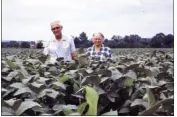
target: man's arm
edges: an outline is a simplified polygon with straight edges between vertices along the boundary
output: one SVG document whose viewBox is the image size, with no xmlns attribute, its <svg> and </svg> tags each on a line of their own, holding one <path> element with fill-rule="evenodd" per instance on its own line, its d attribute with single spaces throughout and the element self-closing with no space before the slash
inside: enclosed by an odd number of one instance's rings
<svg viewBox="0 0 177 117">
<path fill-rule="evenodd" d="M 45 47 L 43 53 L 44 55 L 48 55 L 49 54 L 49 50 L 48 47 Z"/>
<path fill-rule="evenodd" d="M 44 55 L 48 55 L 50 52 L 49 46 L 50 42 L 51 41 L 47 42 L 47 44 L 44 48 L 43 53 Z"/>
<path fill-rule="evenodd" d="M 71 55 L 73 60 L 77 57 L 76 50 L 75 46 L 74 41 L 75 40 L 71 39 Z"/>
</svg>

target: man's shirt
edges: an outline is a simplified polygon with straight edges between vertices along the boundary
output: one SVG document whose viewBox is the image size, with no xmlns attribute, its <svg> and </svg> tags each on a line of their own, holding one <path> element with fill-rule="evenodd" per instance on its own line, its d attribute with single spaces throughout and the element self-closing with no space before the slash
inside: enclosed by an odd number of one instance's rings
<svg viewBox="0 0 177 117">
<path fill-rule="evenodd" d="M 53 61 L 60 57 L 63 57 L 65 61 L 66 60 L 72 60 L 72 52 L 76 51 L 75 45 L 73 39 L 71 38 L 65 37 L 67 36 L 62 36 L 62 39 L 59 41 L 58 41 L 55 39 L 50 41 L 44 49 L 43 54 L 48 55 L 52 56 L 51 57 L 52 62 Z"/>
<path fill-rule="evenodd" d="M 102 45 L 99 52 L 96 52 L 95 49 L 94 44 L 93 46 L 88 48 L 86 53 L 90 55 L 92 57 L 97 57 L 102 61 L 104 61 L 106 56 L 111 57 L 112 56 L 112 52 L 110 48 L 108 47 L 104 47 L 103 43 Z"/>
</svg>

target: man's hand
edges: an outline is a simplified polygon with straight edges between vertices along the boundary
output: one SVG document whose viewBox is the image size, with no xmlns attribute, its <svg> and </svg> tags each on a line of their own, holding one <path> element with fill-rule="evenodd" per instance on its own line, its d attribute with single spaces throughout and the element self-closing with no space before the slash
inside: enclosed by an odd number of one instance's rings
<svg viewBox="0 0 177 117">
<path fill-rule="evenodd" d="M 75 60 L 77 56 L 76 52 L 72 52 L 72 59 Z"/>
</svg>

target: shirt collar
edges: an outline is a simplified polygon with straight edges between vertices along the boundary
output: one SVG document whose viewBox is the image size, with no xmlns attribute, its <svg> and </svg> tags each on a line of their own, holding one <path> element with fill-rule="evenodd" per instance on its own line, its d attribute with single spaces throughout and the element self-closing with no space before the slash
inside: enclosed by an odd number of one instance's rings
<svg viewBox="0 0 177 117">
<path fill-rule="evenodd" d="M 61 42 L 66 41 L 67 41 L 65 36 L 63 35 L 62 34 Z M 57 42 L 56 37 L 55 39 L 54 37 L 53 42 Z"/>
<path fill-rule="evenodd" d="M 95 45 L 93 45 L 92 48 L 93 52 L 95 49 Z M 100 50 L 103 48 L 104 48 L 104 44 L 102 44 Z"/>
</svg>

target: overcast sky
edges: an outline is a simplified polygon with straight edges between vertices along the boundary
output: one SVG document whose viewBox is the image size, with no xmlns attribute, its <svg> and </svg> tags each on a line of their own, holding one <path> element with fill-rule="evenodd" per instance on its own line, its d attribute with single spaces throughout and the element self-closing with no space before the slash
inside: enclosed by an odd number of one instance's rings
<svg viewBox="0 0 177 117">
<path fill-rule="evenodd" d="M 53 35 L 50 29 L 50 22 L 54 20 L 60 20 L 63 27 L 63 31 L 64 35 L 69 35 L 78 36 L 82 32 L 86 32 L 87 36 L 91 39 L 91 35 L 95 32 L 102 32 L 106 38 L 110 38 L 114 35 L 119 35 L 123 37 L 126 35 L 137 34 L 142 37 L 152 37 L 157 33 L 162 32 L 166 34 L 173 34 L 173 0 L 2 0 L 2 40 L 47 40 L 52 39 Z"/>
</svg>

